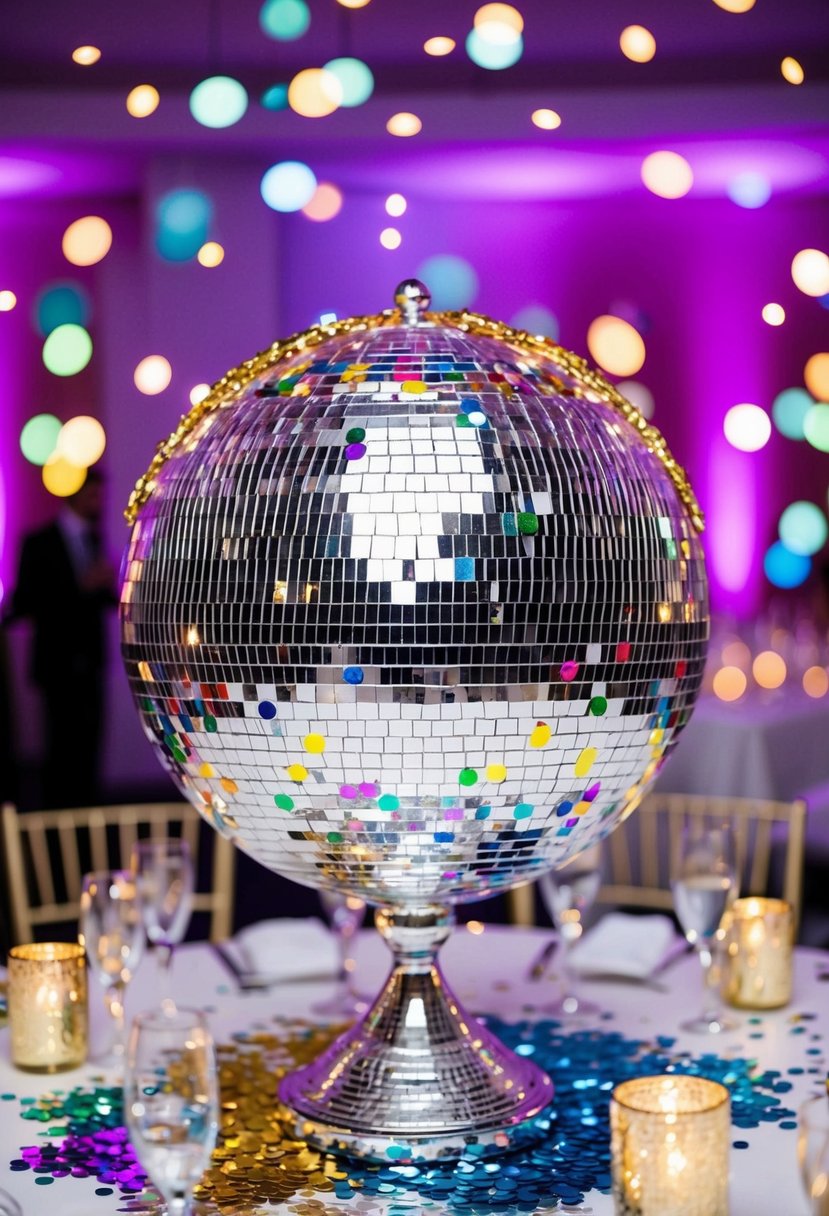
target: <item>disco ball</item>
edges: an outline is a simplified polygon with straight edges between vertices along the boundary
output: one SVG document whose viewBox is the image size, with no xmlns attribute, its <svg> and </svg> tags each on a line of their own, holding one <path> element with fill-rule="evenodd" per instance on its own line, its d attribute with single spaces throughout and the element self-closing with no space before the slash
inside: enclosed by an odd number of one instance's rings
<svg viewBox="0 0 829 1216">
<path fill-rule="evenodd" d="M 511 1053 L 460 1008 L 437 969 L 434 953 L 451 926 L 451 907 L 532 879 L 598 841 L 633 808 L 679 737 L 701 685 L 708 621 L 700 516 L 692 492 L 657 431 L 585 361 L 549 342 L 471 313 L 431 314 L 426 288 L 413 279 L 398 287 L 395 310 L 312 328 L 231 371 L 182 421 L 136 486 L 127 515 L 133 524 L 121 600 L 123 656 L 145 733 L 178 786 L 215 828 L 266 866 L 303 884 L 356 895 L 379 907 L 377 921 L 397 960 L 388 984 L 370 1013 L 317 1061 L 285 1079 L 281 1092 L 316 1145 L 398 1162 L 498 1150 L 533 1132 L 553 1089 L 540 1069 Z"/>
</svg>

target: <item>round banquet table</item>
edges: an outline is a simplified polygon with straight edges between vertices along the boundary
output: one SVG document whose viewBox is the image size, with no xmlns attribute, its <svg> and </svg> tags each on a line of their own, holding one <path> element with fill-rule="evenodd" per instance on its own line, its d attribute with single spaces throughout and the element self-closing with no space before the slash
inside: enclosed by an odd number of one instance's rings
<svg viewBox="0 0 829 1216">
<path fill-rule="evenodd" d="M 678 1021 L 701 1006 L 701 983 L 698 960 L 686 954 L 648 984 L 614 981 L 581 981 L 586 995 L 614 1016 L 608 1020 L 584 1023 L 642 1040 L 676 1035 L 675 1051 L 755 1058 L 760 1071 L 774 1068 L 793 1085 L 783 1101 L 794 1111 L 807 1096 L 820 1090 L 827 1073 L 824 1037 L 829 989 L 829 953 L 799 948 L 796 953 L 793 1001 L 786 1009 L 755 1015 L 740 1013 L 741 1028 L 731 1033 L 705 1039 L 678 1031 Z M 528 970 L 549 936 L 546 931 L 487 926 L 481 934 L 459 927 L 444 949 L 442 959 L 448 979 L 470 1011 L 491 1013 L 506 1021 L 545 1016 L 538 1008 L 558 994 L 554 957 L 543 979 L 528 980 Z M 49 1185 L 37 1185 L 32 1171 L 13 1171 L 10 1166 L 25 1145 L 34 1143 L 41 1125 L 20 1119 L 21 1100 L 88 1084 L 100 1073 L 91 1065 L 49 1078 L 13 1070 L 9 1060 L 8 1028 L 0 1029 L 0 1092 L 3 1098 L 0 1125 L 0 1185 L 17 1199 L 25 1215 L 104 1216 L 127 1210 L 124 1194 L 95 1195 L 98 1179 L 58 1177 Z M 213 1034 L 219 1042 L 254 1026 L 276 1029 L 287 1019 L 312 1019 L 311 1006 L 331 993 L 331 984 L 320 980 L 285 982 L 266 992 L 238 992 L 231 976 L 206 944 L 182 946 L 175 960 L 172 987 L 180 1004 L 207 1009 Z M 732 1128 L 732 1139 L 749 1143 L 746 1149 L 730 1149 L 730 1216 L 808 1216 L 796 1162 L 796 1131 L 766 1122 L 755 1128 Z M 360 988 L 373 992 L 386 975 L 388 955 L 374 931 L 364 931 L 356 944 L 356 978 Z M 153 1006 L 160 994 L 153 960 L 145 957 L 130 988 L 127 1011 Z M 611 1197 L 593 1189 L 580 1206 L 567 1206 L 566 1211 L 608 1216 L 614 1211 Z M 395 1202 L 416 1214 L 426 1211 L 452 1211 L 445 1204 L 410 1193 Z M 92 983 L 90 990 L 92 1047 L 103 1031 L 102 996 Z M 356 1212 L 354 1203 L 323 1193 L 324 1211 Z M 288 1212 L 288 1206 L 257 1207 L 257 1213 Z M 382 1199 L 374 1196 L 371 1211 L 382 1211 Z"/>
</svg>

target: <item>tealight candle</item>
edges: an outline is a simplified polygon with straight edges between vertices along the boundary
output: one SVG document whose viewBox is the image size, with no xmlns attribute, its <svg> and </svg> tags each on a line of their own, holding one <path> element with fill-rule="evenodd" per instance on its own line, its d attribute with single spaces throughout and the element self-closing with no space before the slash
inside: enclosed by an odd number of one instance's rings
<svg viewBox="0 0 829 1216">
<path fill-rule="evenodd" d="M 726 1087 L 696 1076 L 658 1075 L 635 1078 L 615 1088 L 610 1107 L 613 1192 L 616 1216 L 728 1216 L 728 1154 L 730 1122 L 730 1100 Z"/>
<path fill-rule="evenodd" d="M 79 945 L 70 943 L 34 943 L 11 948 L 8 960 L 8 998 L 12 1064 L 26 1071 L 50 1073 L 77 1067 L 85 1061 L 87 1046 L 87 987 L 84 949 Z"/>
<path fill-rule="evenodd" d="M 756 897 L 735 900 L 729 911 L 728 918 L 724 994 L 729 1004 L 746 1009 L 770 1009 L 785 1005 L 791 998 L 794 919 L 792 906 L 784 900 Z"/>
</svg>

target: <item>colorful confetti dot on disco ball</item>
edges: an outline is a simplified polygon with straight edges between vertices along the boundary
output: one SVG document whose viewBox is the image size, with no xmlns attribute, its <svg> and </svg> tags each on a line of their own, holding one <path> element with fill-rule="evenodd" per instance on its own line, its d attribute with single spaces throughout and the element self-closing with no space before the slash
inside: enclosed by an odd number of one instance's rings
<svg viewBox="0 0 829 1216">
<path fill-rule="evenodd" d="M 47 286 L 39 293 L 35 301 L 34 318 L 36 328 L 41 335 L 46 337 L 59 326 L 66 324 L 87 326 L 90 315 L 90 303 L 86 292 L 75 283 L 55 283 Z"/>
<path fill-rule="evenodd" d="M 44 413 L 31 417 L 23 427 L 20 437 L 20 447 L 23 455 L 30 463 L 42 467 L 55 450 L 62 425 L 59 419 L 52 414 Z"/>
<path fill-rule="evenodd" d="M 478 276 L 472 265 L 462 257 L 450 254 L 440 254 L 427 258 L 416 270 L 416 278 L 429 284 L 431 291 L 433 309 L 455 311 L 471 306 L 478 293 Z"/>
<path fill-rule="evenodd" d="M 779 523 L 779 538 L 790 552 L 806 556 L 812 556 L 822 548 L 829 534 L 829 526 L 822 510 L 814 503 L 801 500 L 791 504 L 782 512 Z"/>
<path fill-rule="evenodd" d="M 217 75 L 201 81 L 190 93 L 189 106 L 193 118 L 202 125 L 214 129 L 222 129 L 232 126 L 242 118 L 248 108 L 248 95 L 243 85 L 235 79 L 227 76 Z"/>
<path fill-rule="evenodd" d="M 807 415 L 815 403 L 808 390 L 798 387 L 790 387 L 779 393 L 772 404 L 772 416 L 774 424 L 780 433 L 786 437 L 800 441 L 805 440 L 804 423 Z"/>
<path fill-rule="evenodd" d="M 279 41 L 292 41 L 300 38 L 308 31 L 311 21 L 311 12 L 304 0 L 266 0 L 260 9 L 259 20 L 260 27 L 267 36 Z"/>
<path fill-rule="evenodd" d="M 91 337 L 82 326 L 75 324 L 63 324 L 56 327 L 45 340 L 42 352 L 43 363 L 50 372 L 61 377 L 67 377 L 77 374 L 87 366 L 92 356 L 93 348 Z"/>
<path fill-rule="evenodd" d="M 769 582 L 782 589 L 791 589 L 801 585 L 809 575 L 812 565 L 811 559 L 807 556 L 794 553 L 780 541 L 776 541 L 767 551 L 764 558 L 764 572 Z"/>
<path fill-rule="evenodd" d="M 356 107 L 361 105 L 371 97 L 374 89 L 374 77 L 369 67 L 361 60 L 350 57 L 342 57 L 330 60 L 324 66 L 324 70 L 332 73 L 339 82 L 342 89 L 342 99 L 340 104 L 345 107 Z"/>
<path fill-rule="evenodd" d="M 271 166 L 263 176 L 260 186 L 261 195 L 268 206 L 277 211 L 287 213 L 300 210 L 310 202 L 316 192 L 318 183 L 313 171 L 304 162 L 292 161 L 284 161 Z"/>
<path fill-rule="evenodd" d="M 199 250 L 207 241 L 213 213 L 213 203 L 204 191 L 191 188 L 180 188 L 166 193 L 158 199 L 155 208 L 156 231 L 155 236 L 156 249 L 165 260 L 176 262 L 188 261 L 196 257 Z"/>
<path fill-rule="evenodd" d="M 559 321 L 553 312 L 541 305 L 530 304 L 525 306 L 515 313 L 511 319 L 510 324 L 515 328 L 523 330 L 530 334 L 544 336 L 555 342 L 559 337 Z"/>
</svg>

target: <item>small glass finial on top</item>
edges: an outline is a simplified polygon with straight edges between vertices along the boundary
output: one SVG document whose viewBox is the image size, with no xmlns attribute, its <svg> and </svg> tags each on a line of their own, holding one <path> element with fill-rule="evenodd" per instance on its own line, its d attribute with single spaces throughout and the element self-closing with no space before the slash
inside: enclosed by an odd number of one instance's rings
<svg viewBox="0 0 829 1216">
<path fill-rule="evenodd" d="M 394 301 L 401 312 L 403 321 L 408 325 L 415 325 L 421 322 L 425 313 L 431 302 L 431 295 L 424 283 L 417 279 L 408 279 L 401 282 L 395 290 Z"/>
</svg>

